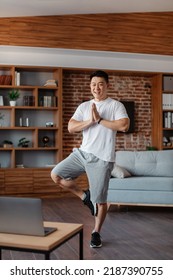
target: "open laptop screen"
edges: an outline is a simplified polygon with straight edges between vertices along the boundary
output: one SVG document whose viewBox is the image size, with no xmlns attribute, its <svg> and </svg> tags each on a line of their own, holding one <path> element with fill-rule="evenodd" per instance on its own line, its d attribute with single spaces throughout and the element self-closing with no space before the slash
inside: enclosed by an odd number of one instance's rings
<svg viewBox="0 0 173 280">
<path fill-rule="evenodd" d="M 6 233 L 21 234 L 40 236 L 44 236 L 50 233 L 51 232 L 56 230 L 56 228 L 53 228 L 45 229 L 43 225 L 42 204 L 42 202 L 40 198 L 34 198 L 12 197 L 0 197 L 0 232 Z"/>
</svg>

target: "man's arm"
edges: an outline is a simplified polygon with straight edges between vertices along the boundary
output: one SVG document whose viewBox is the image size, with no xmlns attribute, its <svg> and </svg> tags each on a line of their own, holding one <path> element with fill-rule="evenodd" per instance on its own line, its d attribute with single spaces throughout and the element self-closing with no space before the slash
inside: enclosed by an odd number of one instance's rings
<svg viewBox="0 0 173 280">
<path fill-rule="evenodd" d="M 120 131 L 125 132 L 129 129 L 130 121 L 128 118 L 123 118 L 118 120 L 108 121 L 110 120 L 101 119 L 101 122 L 100 119 L 101 118 L 96 108 L 96 105 L 93 103 L 91 107 L 91 115 L 89 120 L 83 121 L 78 121 L 72 118 L 70 120 L 68 124 L 68 129 L 69 133 L 72 133 L 79 132 L 91 126 L 96 123 L 98 123 L 108 128 L 116 131 Z"/>
<path fill-rule="evenodd" d="M 128 131 L 130 123 L 130 120 L 127 118 L 122 118 L 122 119 L 110 121 L 109 120 L 101 119 L 101 122 L 100 120 L 99 124 L 104 126 L 110 129 L 117 131 L 125 132 Z"/>
<path fill-rule="evenodd" d="M 95 104 L 93 103 L 91 107 L 90 115 L 90 119 L 85 121 L 78 121 L 72 118 L 69 121 L 68 125 L 68 129 L 69 133 L 72 133 L 79 132 L 91 126 L 96 123 L 99 119 L 100 118 L 98 112 L 97 112 Z"/>
<path fill-rule="evenodd" d="M 93 124 L 93 121 L 91 120 L 82 121 L 78 121 L 72 118 L 69 121 L 68 125 L 68 129 L 69 133 L 72 133 L 79 132 L 87 128 Z"/>
<path fill-rule="evenodd" d="M 125 132 L 128 131 L 130 123 L 129 119 L 127 118 L 121 118 L 123 119 L 111 121 L 103 119 L 99 122 L 99 124 L 104 126 L 108 128 L 113 130 Z M 71 118 L 68 124 L 68 129 L 69 133 L 72 133 L 79 132 L 89 127 L 95 123 L 95 122 L 90 120 L 84 121 L 78 121 L 72 118 Z"/>
</svg>

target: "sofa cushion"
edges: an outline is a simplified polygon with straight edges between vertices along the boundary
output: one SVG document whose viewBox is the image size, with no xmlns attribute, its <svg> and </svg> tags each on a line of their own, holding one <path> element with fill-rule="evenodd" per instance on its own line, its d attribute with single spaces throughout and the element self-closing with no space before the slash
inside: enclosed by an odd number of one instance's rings
<svg viewBox="0 0 173 280">
<path fill-rule="evenodd" d="M 112 169 L 111 176 L 122 179 L 128 177 L 132 176 L 131 175 L 126 169 L 115 164 L 114 163 L 113 171 Z"/>
<path fill-rule="evenodd" d="M 173 150 L 167 150 L 163 151 L 117 151 L 116 154 L 116 164 L 124 168 L 128 171 L 133 175 L 138 176 L 149 176 L 172 177 L 173 175 Z"/>
<path fill-rule="evenodd" d="M 164 192 L 173 192 L 173 178 L 167 177 L 154 177 L 148 176 L 150 177 L 131 176 L 133 177 L 121 179 L 115 178 L 111 178 L 109 182 L 109 190 L 114 190 L 116 194 L 117 189 L 118 190 L 124 190 L 124 195 L 126 195 L 126 191 L 136 191 L 146 191 L 148 192 L 148 196 L 150 196 L 150 191 L 157 191 L 161 193 L 161 194 Z"/>
<path fill-rule="evenodd" d="M 129 190 L 123 191 L 125 190 L 121 190 L 113 191 L 115 190 L 110 190 L 108 193 L 108 202 L 113 203 L 121 204 L 125 204 L 148 205 L 161 205 L 165 206 L 168 205 L 173 206 L 173 192 L 159 192 L 153 191 L 147 192 L 149 191 L 143 191 L 135 190 L 133 191 Z"/>
</svg>

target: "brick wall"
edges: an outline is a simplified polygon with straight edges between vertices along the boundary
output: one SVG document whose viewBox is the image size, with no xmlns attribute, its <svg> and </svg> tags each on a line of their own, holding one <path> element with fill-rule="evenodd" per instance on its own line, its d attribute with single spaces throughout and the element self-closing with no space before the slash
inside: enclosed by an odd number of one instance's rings
<svg viewBox="0 0 173 280">
<path fill-rule="evenodd" d="M 119 74 L 116 72 L 109 72 L 110 81 L 109 96 L 118 100 L 135 101 L 135 133 L 126 134 L 122 133 L 118 133 L 117 136 L 116 150 L 145 150 L 148 143 L 151 144 L 151 85 L 152 81 L 150 76 L 146 74 L 146 75 L 137 74 L 133 75 L 125 74 Z M 89 76 L 90 72 L 83 70 L 82 71 L 76 70 L 69 70 L 65 69 L 63 75 L 63 156 L 66 157 L 71 151 L 73 147 L 78 147 L 81 142 L 82 133 L 69 134 L 67 130 L 67 125 L 70 118 L 78 105 L 83 101 L 92 98 L 90 91 L 89 82 Z"/>
</svg>

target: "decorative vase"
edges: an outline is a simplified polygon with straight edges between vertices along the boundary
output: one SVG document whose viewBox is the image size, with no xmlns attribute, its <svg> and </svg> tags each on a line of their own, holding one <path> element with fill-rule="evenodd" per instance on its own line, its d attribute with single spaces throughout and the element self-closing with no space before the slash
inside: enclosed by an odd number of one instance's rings
<svg viewBox="0 0 173 280">
<path fill-rule="evenodd" d="M 3 147 L 6 148 L 12 148 L 14 146 L 11 144 L 3 144 Z"/>
<path fill-rule="evenodd" d="M 16 100 L 10 100 L 9 103 L 10 101 L 10 106 L 16 106 Z"/>
</svg>

